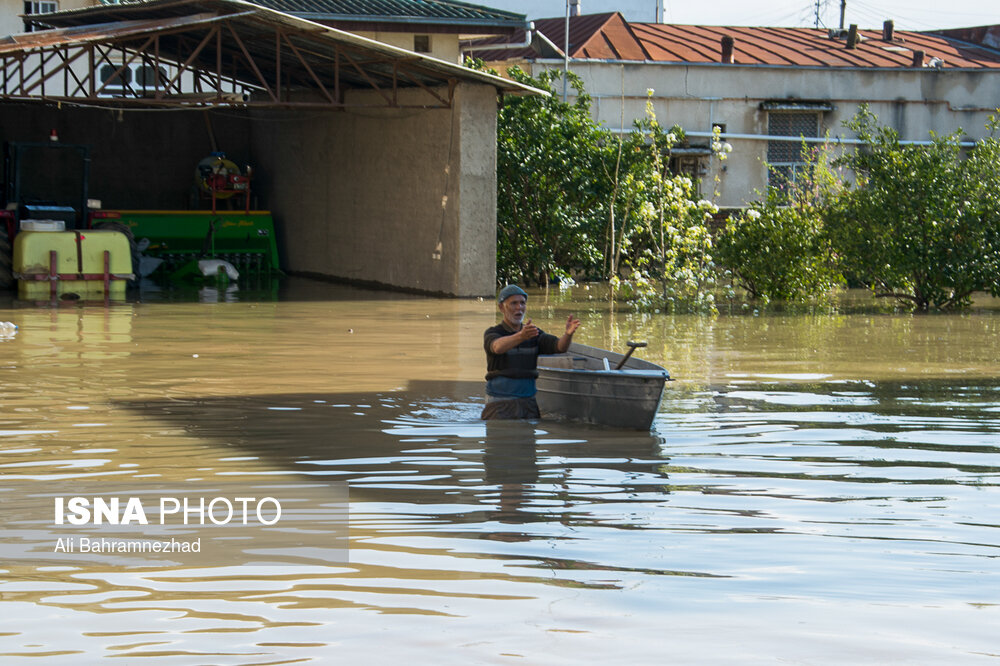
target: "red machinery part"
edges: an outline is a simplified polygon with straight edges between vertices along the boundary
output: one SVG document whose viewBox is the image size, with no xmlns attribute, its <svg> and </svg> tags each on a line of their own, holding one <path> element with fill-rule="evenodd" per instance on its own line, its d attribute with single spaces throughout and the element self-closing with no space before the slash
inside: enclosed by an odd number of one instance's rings
<svg viewBox="0 0 1000 666">
<path fill-rule="evenodd" d="M 0 223 L 6 223 L 7 238 L 12 241 L 16 231 L 16 221 L 13 212 L 8 210 L 0 210 Z"/>
</svg>

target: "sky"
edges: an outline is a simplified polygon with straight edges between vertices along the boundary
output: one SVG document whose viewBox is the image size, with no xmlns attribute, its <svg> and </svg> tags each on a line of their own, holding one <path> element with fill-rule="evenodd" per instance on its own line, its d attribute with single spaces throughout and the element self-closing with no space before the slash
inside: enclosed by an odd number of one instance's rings
<svg viewBox="0 0 1000 666">
<path fill-rule="evenodd" d="M 659 0 L 665 22 L 683 24 L 806 27 L 815 27 L 817 1 L 819 5 L 820 27 L 839 27 L 841 0 Z M 893 19 L 897 30 L 922 30 L 1000 24 L 1000 0 L 847 0 L 845 26 L 856 22 L 861 28 L 881 29 L 884 19 Z M 658 0 L 582 0 L 582 13 L 589 14 L 619 11 L 631 22 L 654 22 Z M 524 14 L 530 19 L 566 16 L 566 0 L 467 0 L 472 3 Z"/>
</svg>

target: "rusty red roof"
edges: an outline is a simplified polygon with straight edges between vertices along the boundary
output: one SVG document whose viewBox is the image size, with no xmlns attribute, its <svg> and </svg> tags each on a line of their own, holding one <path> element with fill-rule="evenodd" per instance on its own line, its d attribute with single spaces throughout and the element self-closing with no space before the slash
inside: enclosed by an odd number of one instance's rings
<svg viewBox="0 0 1000 666">
<path fill-rule="evenodd" d="M 728 36 L 734 39 L 734 64 L 801 67 L 888 68 L 914 67 L 914 52 L 923 51 L 925 65 L 936 64 L 944 68 L 992 69 L 1000 67 L 1000 50 L 985 39 L 978 43 L 943 32 L 937 34 L 898 30 L 886 41 L 881 30 L 858 30 L 860 39 L 855 48 L 846 48 L 846 32 L 811 28 L 703 26 L 628 22 L 617 13 L 570 17 L 570 56 L 575 59 L 624 60 L 687 64 L 721 62 L 721 38 Z M 564 41 L 565 17 L 535 21 L 535 28 L 561 49 Z M 475 55 L 492 62 L 537 58 L 539 53 L 529 48 L 479 52 Z"/>
<path fill-rule="evenodd" d="M 995 49 L 1000 49 L 1000 25 L 988 25 L 984 26 L 952 29 L 933 30 L 929 32 L 961 41 L 988 47 Z"/>
<path fill-rule="evenodd" d="M 855 48 L 846 48 L 846 35 L 824 29 L 806 28 L 731 27 L 646 24 L 632 24 L 632 29 L 652 60 L 664 62 L 707 63 L 720 61 L 721 39 L 730 35 L 734 40 L 734 63 L 746 65 L 776 65 L 807 67 L 912 67 L 914 51 L 923 51 L 927 64 L 937 57 L 945 68 L 1000 68 L 1000 51 L 983 46 L 967 43 L 941 35 L 909 31 L 894 31 L 891 40 L 884 40 L 882 30 L 858 30 L 860 39 Z"/>
</svg>

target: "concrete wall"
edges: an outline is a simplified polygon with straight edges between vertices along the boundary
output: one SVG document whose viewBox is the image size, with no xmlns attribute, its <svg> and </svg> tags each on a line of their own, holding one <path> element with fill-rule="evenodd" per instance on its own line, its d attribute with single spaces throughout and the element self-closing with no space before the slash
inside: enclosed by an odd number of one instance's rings
<svg viewBox="0 0 1000 666">
<path fill-rule="evenodd" d="M 430 50 L 426 55 L 452 63 L 462 64 L 463 60 L 459 44 L 459 35 L 442 33 L 424 33 L 385 31 L 366 32 L 362 31 L 352 31 L 357 35 L 411 51 L 415 51 L 414 37 L 418 34 L 429 35 Z"/>
<path fill-rule="evenodd" d="M 254 152 L 261 163 L 272 165 L 259 179 L 284 230 L 282 240 L 290 271 L 460 296 L 493 295 L 495 275 L 495 136 L 496 92 L 492 86 L 459 84 L 452 109 L 355 109 L 340 113 L 293 114 L 280 112 L 257 113 L 252 134 Z M 400 90 L 400 102 L 425 97 L 426 92 Z M 364 103 L 376 93 L 361 92 L 348 96 L 348 102 Z"/>
<path fill-rule="evenodd" d="M 496 287 L 496 210 L 497 194 L 496 171 L 496 133 L 497 99 L 496 91 L 490 86 L 466 86 L 457 87 L 456 98 L 460 111 L 459 158 L 458 244 L 456 250 L 458 284 L 464 288 L 463 295 L 479 295 L 493 297 Z"/>
<path fill-rule="evenodd" d="M 836 109 L 821 116 L 820 135 L 828 131 L 832 137 L 855 137 L 842 123 L 852 118 L 862 103 L 868 103 L 881 122 L 897 128 L 903 140 L 928 140 L 930 131 L 946 135 L 960 128 L 972 139 L 986 136 L 985 122 L 1000 103 L 1000 71 L 985 70 L 797 68 L 726 65 L 682 65 L 577 61 L 570 64 L 572 71 L 581 76 L 592 98 L 595 118 L 609 128 L 631 128 L 633 119 L 645 117 L 646 89 L 654 89 L 654 108 L 661 126 L 681 125 L 687 131 L 710 132 L 713 124 L 722 123 L 730 133 L 767 135 L 767 113 L 759 109 L 760 101 L 792 98 L 831 101 Z M 702 192 L 709 195 L 718 187 L 717 203 L 723 206 L 741 206 L 767 185 L 766 140 L 728 139 L 734 149 L 724 164 L 714 160 L 712 170 L 702 179 Z M 534 63 L 534 74 L 546 67 L 562 69 L 562 62 Z"/>
</svg>

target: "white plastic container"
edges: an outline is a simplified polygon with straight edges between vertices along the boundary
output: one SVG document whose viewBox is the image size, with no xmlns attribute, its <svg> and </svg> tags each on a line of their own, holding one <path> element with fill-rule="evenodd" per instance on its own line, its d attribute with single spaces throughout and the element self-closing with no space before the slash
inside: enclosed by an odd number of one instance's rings
<svg viewBox="0 0 1000 666">
<path fill-rule="evenodd" d="M 61 220 L 33 220 L 29 219 L 20 221 L 20 229 L 23 231 L 34 231 L 61 232 L 65 231 L 65 222 Z"/>
</svg>

